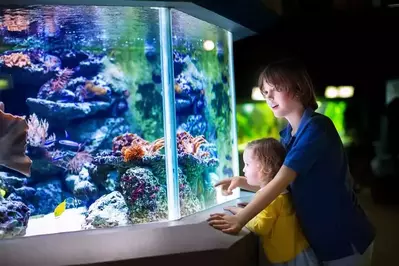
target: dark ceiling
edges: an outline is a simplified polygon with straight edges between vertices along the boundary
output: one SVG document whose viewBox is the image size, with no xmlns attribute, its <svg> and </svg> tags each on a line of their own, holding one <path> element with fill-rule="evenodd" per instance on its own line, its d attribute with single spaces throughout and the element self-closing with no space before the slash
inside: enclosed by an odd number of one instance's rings
<svg viewBox="0 0 399 266">
<path fill-rule="evenodd" d="M 274 11 L 268 10 L 264 4 L 265 0 L 249 0 L 246 6 L 241 5 L 243 1 L 233 0 L 228 3 L 211 2 L 206 0 L 195 1 L 195 2 L 258 32 L 258 35 L 235 42 L 234 47 L 237 100 L 249 99 L 252 87 L 256 85 L 258 74 L 262 66 L 275 59 L 285 56 L 295 56 L 300 57 L 305 61 L 314 80 L 318 95 L 324 94 L 325 85 L 355 85 L 358 89 L 358 95 L 366 95 L 379 94 L 376 98 L 383 99 L 384 94 L 385 80 L 399 76 L 399 38 L 397 38 L 399 21 L 399 8 L 388 8 L 384 6 L 387 2 L 380 1 L 381 5 L 377 7 L 373 6 L 371 1 L 319 1 L 284 1 L 286 7 L 282 16 L 278 16 Z"/>
</svg>

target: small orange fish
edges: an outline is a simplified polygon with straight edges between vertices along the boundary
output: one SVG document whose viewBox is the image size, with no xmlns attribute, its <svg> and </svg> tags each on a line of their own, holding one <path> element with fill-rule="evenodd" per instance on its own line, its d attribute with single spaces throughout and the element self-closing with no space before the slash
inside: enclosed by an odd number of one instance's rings
<svg viewBox="0 0 399 266">
<path fill-rule="evenodd" d="M 182 92 L 182 89 L 179 84 L 176 83 L 174 87 L 176 93 L 179 94 Z"/>
</svg>

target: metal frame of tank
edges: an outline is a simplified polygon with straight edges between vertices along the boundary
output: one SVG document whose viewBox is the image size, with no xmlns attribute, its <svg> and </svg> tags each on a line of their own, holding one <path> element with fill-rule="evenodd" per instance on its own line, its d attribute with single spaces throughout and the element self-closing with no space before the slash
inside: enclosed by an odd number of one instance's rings
<svg viewBox="0 0 399 266">
<path fill-rule="evenodd" d="M 236 107 L 233 53 L 233 41 L 241 39 L 256 34 L 253 31 L 213 12 L 190 2 L 154 1 L 116 0 L 37 0 L 3 0 L 0 5 L 2 6 L 13 5 L 27 6 L 28 5 L 78 5 L 101 6 L 118 6 L 141 7 L 156 8 L 159 10 L 161 55 L 162 77 L 163 107 L 163 113 L 165 144 L 165 156 L 167 179 L 168 219 L 171 221 L 181 219 L 180 210 L 178 178 L 178 164 L 176 146 L 176 110 L 175 105 L 174 82 L 172 52 L 172 42 L 171 9 L 175 9 L 224 29 L 228 31 L 229 65 L 229 71 L 232 118 L 233 144 L 233 151 L 232 158 L 234 175 L 239 175 L 239 164 L 237 140 L 236 115 Z"/>
</svg>

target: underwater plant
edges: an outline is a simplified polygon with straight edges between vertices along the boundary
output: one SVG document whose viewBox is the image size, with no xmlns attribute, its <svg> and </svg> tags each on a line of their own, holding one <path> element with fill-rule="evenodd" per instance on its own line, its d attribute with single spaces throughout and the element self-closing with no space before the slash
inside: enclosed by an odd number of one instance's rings
<svg viewBox="0 0 399 266">
<path fill-rule="evenodd" d="M 35 113 L 31 114 L 33 115 L 30 115 L 27 121 L 28 125 L 28 129 L 27 140 L 28 144 L 33 147 L 47 147 L 47 148 L 53 145 L 56 138 L 55 133 L 48 137 L 48 129 L 49 125 L 47 121 L 44 119 L 39 119 Z"/>
</svg>

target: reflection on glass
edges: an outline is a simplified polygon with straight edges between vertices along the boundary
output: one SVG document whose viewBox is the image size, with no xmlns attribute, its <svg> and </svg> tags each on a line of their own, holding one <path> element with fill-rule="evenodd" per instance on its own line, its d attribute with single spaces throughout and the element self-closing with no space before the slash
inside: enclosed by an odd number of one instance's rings
<svg viewBox="0 0 399 266">
<path fill-rule="evenodd" d="M 182 216 L 188 215 L 212 206 L 227 199 L 219 196 L 213 185 L 222 178 L 232 176 L 234 165 L 233 159 L 232 118 L 232 108 L 231 86 L 229 75 L 229 53 L 228 44 L 229 32 L 176 10 L 172 10 L 172 27 L 175 87 L 179 174 L 181 201 L 181 212 Z"/>
</svg>

